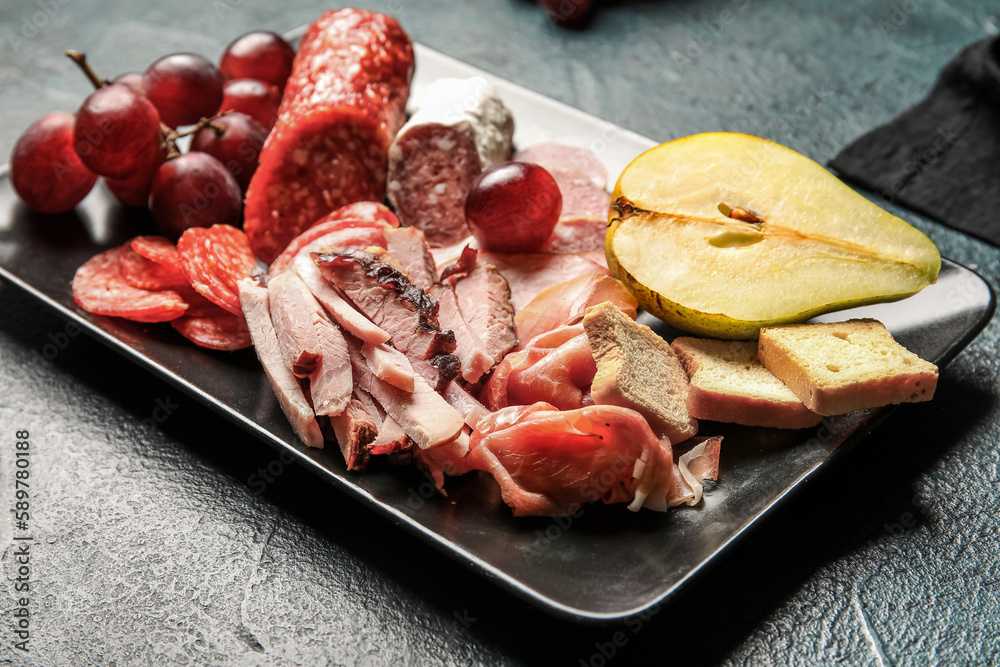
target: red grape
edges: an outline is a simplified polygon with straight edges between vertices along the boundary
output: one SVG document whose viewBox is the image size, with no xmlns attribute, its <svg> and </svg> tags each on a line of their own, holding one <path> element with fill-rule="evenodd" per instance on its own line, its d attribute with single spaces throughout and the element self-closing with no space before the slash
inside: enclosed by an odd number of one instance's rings
<svg viewBox="0 0 1000 667">
<path fill-rule="evenodd" d="M 10 168 L 12 185 L 19 196 L 30 209 L 44 213 L 56 213 L 71 210 L 89 193 L 97 179 L 97 175 L 90 171 L 81 161 L 73 145 L 74 127 L 74 116 L 66 112 L 54 112 L 42 117 L 31 125 L 17 141 L 12 152 Z"/>
<path fill-rule="evenodd" d="M 120 178 L 131 174 L 138 169 L 146 168 L 155 160 L 161 145 L 160 117 L 152 103 L 125 85 L 113 84 L 101 88 L 90 94 L 83 103 L 77 113 L 74 135 L 76 150 L 82 162 L 92 171 L 100 175 Z"/>
<path fill-rule="evenodd" d="M 226 79 L 250 78 L 274 85 L 281 91 L 284 87 L 290 74 L 295 53 L 293 48 L 280 35 L 267 31 L 255 31 L 243 35 L 232 42 L 226 49 L 220 61 L 220 70 Z"/>
<path fill-rule="evenodd" d="M 147 207 L 153 178 L 160 167 L 166 160 L 166 150 L 161 146 L 159 153 L 151 163 L 145 167 L 138 169 L 130 175 L 120 178 L 105 178 L 105 183 L 113 195 L 124 205 L 135 207 Z"/>
<path fill-rule="evenodd" d="M 112 83 L 123 85 L 127 86 L 139 95 L 145 95 L 145 90 L 142 84 L 142 73 L 136 72 L 127 72 L 116 77 Z"/>
<path fill-rule="evenodd" d="M 236 79 L 225 82 L 223 92 L 223 100 L 219 108 L 220 112 L 231 110 L 246 114 L 262 125 L 265 131 L 269 132 L 276 122 L 278 109 L 281 101 L 281 94 L 275 86 L 253 79 Z"/>
<path fill-rule="evenodd" d="M 222 101 L 223 91 L 223 78 L 212 62 L 199 55 L 188 53 L 176 53 L 162 57 L 149 66 L 143 75 L 142 84 L 147 96 L 157 109 L 163 122 L 171 128 L 195 123 L 203 117 L 208 117 L 214 114 Z"/>
<path fill-rule="evenodd" d="M 473 234 L 483 249 L 508 253 L 533 251 L 548 239 L 558 221 L 562 206 L 562 197 L 556 181 L 543 167 L 535 164 L 511 161 L 499 164 L 483 172 L 470 186 L 465 203 L 465 217 Z"/>
<path fill-rule="evenodd" d="M 193 135 L 190 150 L 204 152 L 218 159 L 236 179 L 242 191 L 246 190 L 252 176 L 257 167 L 259 154 L 268 132 L 255 120 L 246 114 L 235 112 L 220 116 L 212 121 L 211 125 L 203 128 Z"/>
<path fill-rule="evenodd" d="M 216 158 L 201 152 L 191 152 L 165 162 L 156 173 L 152 184 L 149 205 L 155 223 L 164 235 L 175 239 L 189 227 L 209 227 L 216 224 L 238 225 L 242 212 L 242 199 L 239 186 L 233 176 Z"/>
<path fill-rule="evenodd" d="M 586 19 L 590 12 L 592 3 L 591 0 L 542 0 L 541 2 L 549 19 L 553 22 L 569 26 L 573 26 L 578 25 Z"/>
</svg>

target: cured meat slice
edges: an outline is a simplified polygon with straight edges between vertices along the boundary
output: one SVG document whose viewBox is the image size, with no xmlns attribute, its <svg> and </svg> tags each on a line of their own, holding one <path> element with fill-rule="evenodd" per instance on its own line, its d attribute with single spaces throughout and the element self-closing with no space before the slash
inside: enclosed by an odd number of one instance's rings
<svg viewBox="0 0 1000 667">
<path fill-rule="evenodd" d="M 246 237 L 242 231 L 229 225 L 218 224 L 208 228 L 189 228 L 179 238 L 177 246 L 180 269 L 195 290 L 211 302 L 234 314 L 242 314 L 237 285 L 244 278 L 249 276 L 257 266 Z"/>
<path fill-rule="evenodd" d="M 427 87 L 417 102 L 417 110 L 396 136 L 389 150 L 387 195 L 402 223 L 422 230 L 432 246 L 449 245 L 469 235 L 464 213 L 465 198 L 470 185 L 482 171 L 508 158 L 514 129 L 513 117 L 501 100 L 495 88 L 481 76 L 465 79 L 439 79 Z"/>
<path fill-rule="evenodd" d="M 479 421 L 484 417 L 489 414 L 489 410 L 476 398 L 464 388 L 455 382 L 450 382 L 441 393 L 447 402 L 459 411 L 464 417 L 467 425 L 471 428 L 475 428 Z"/>
<path fill-rule="evenodd" d="M 306 284 L 313 295 L 324 307 L 343 329 L 362 340 L 376 345 L 387 342 L 390 338 L 389 334 L 372 322 L 345 300 L 323 276 L 310 258 L 301 257 L 295 261 L 294 270 Z"/>
<path fill-rule="evenodd" d="M 484 419 L 472 436 L 467 460 L 470 468 L 489 472 L 498 481 L 503 499 L 513 510 L 515 516 L 549 516 L 573 514 L 591 501 L 618 502 L 630 500 L 629 509 L 636 511 L 644 506 L 664 510 L 673 496 L 677 478 L 669 440 L 655 436 L 642 416 L 632 410 L 615 406 L 591 406 L 561 412 L 543 402 L 532 405 L 505 408 Z"/>
<path fill-rule="evenodd" d="M 597 369 L 588 339 L 581 324 L 559 328 L 541 335 L 529 342 L 523 350 L 507 355 L 499 365 L 484 388 L 483 395 L 487 405 L 494 410 L 513 405 L 528 405 L 538 402 L 545 402 L 564 410 L 578 408 L 590 403 L 589 391 Z"/>
<path fill-rule="evenodd" d="M 427 245 L 424 233 L 415 227 L 404 227 L 397 229 L 388 230 L 385 235 L 387 249 L 390 255 L 398 261 L 410 282 L 426 291 L 432 285 L 437 284 L 435 263 Z"/>
<path fill-rule="evenodd" d="M 517 343 L 515 332 L 514 308 L 511 302 L 511 292 L 507 281 L 494 266 L 487 264 L 480 264 L 464 276 L 452 279 L 450 283 L 453 287 L 461 314 L 471 329 L 478 337 L 483 350 L 491 359 L 490 368 L 496 365 Z"/>
<path fill-rule="evenodd" d="M 430 449 L 413 449 L 413 455 L 414 463 L 433 478 L 436 488 L 444 495 L 448 495 L 443 491 L 444 476 L 456 476 L 465 474 L 471 471 L 467 458 L 470 448 L 470 434 L 464 430 L 458 437 L 446 444 Z"/>
<path fill-rule="evenodd" d="M 480 338 L 465 320 L 460 310 L 455 292 L 448 285 L 436 284 L 429 287 L 426 292 L 437 301 L 439 308 L 439 318 L 440 326 L 453 332 L 456 343 L 454 353 L 461 363 L 461 378 L 470 383 L 475 383 L 495 365 L 494 357 L 486 351 Z"/>
<path fill-rule="evenodd" d="M 95 255 L 77 269 L 72 282 L 72 292 L 75 303 L 85 311 L 100 315 L 116 316 L 140 322 L 160 322 L 174 320 L 185 314 L 188 305 L 177 292 L 169 290 L 151 291 L 134 287 L 124 280 L 121 268 L 121 257 L 130 250 L 130 245 L 126 244 Z"/>
<path fill-rule="evenodd" d="M 175 270 L 180 271 L 179 256 L 175 244 L 164 236 L 137 236 L 130 241 L 131 249 L 147 259 Z"/>
<path fill-rule="evenodd" d="M 279 403 L 293 430 L 308 447 L 323 447 L 323 436 L 311 407 L 297 380 L 286 365 L 271 321 L 267 290 L 250 277 L 238 283 L 240 301 L 254 348 Z"/>
<path fill-rule="evenodd" d="M 563 204 L 559 220 L 592 219 L 606 222 L 608 218 L 611 199 L 602 187 L 595 186 L 588 177 L 577 172 L 563 169 L 553 169 L 549 171 L 559 186 Z"/>
<path fill-rule="evenodd" d="M 135 287 L 142 289 L 154 290 L 171 289 L 181 287 L 187 287 L 189 284 L 186 278 L 179 270 L 176 265 L 162 264 L 146 258 L 132 249 L 129 243 L 119 258 L 122 276 L 126 282 Z"/>
<path fill-rule="evenodd" d="M 372 373 L 362 352 L 360 342 L 355 340 L 348 340 L 355 383 L 374 398 L 385 411 L 416 444 L 420 448 L 436 447 L 455 438 L 464 426 L 463 416 L 452 407 L 420 376 L 415 376 L 414 390 L 408 393 L 378 378 Z"/>
<path fill-rule="evenodd" d="M 336 232 L 354 228 L 362 228 L 357 234 L 363 234 L 370 228 L 392 229 L 399 226 L 398 218 L 385 206 L 374 202 L 362 201 L 342 207 L 330 213 L 293 239 L 269 267 L 269 274 L 275 275 L 289 268 L 295 258 L 302 254 L 303 249 L 319 239 Z M 339 244 L 338 250 L 350 247 L 365 247 L 365 238 L 360 236 L 352 243 L 349 234 L 339 237 L 331 237 L 331 244 Z M 377 242 L 382 247 L 386 247 L 384 238 Z"/>
<path fill-rule="evenodd" d="M 523 344 L 543 333 L 565 325 L 581 322 L 588 307 L 609 301 L 632 318 L 636 318 L 638 305 L 636 299 L 618 280 L 601 273 L 587 273 L 545 289 L 516 314 L 514 321 L 518 338 Z"/>
<path fill-rule="evenodd" d="M 378 429 L 371 415 L 362 402 L 352 397 L 343 411 L 338 415 L 330 417 L 330 423 L 339 446 L 343 455 L 348 470 L 357 471 L 364 470 L 369 460 L 369 447 L 378 433 Z"/>
<path fill-rule="evenodd" d="M 596 273 L 609 274 L 604 253 L 555 254 L 508 254 L 480 251 L 479 256 L 480 262 L 494 265 L 507 281 L 511 292 L 511 302 L 516 313 L 522 309 L 542 291 L 559 283 L 587 273 Z"/>
<path fill-rule="evenodd" d="M 373 442 L 370 445 L 370 453 L 374 455 L 382 455 L 394 453 L 404 450 L 408 444 L 409 438 L 400 426 L 390 417 L 386 417 L 381 428 Z M 427 451 L 432 451 L 436 448 Z"/>
<path fill-rule="evenodd" d="M 415 376 L 412 366 L 405 356 L 397 350 L 384 344 L 376 345 L 369 343 L 364 343 L 362 347 L 362 354 L 365 358 L 369 368 L 376 377 L 404 391 L 413 392 L 415 384 Z"/>
<path fill-rule="evenodd" d="M 271 276 L 277 275 L 300 259 L 310 259 L 312 253 L 335 252 L 351 249 L 386 248 L 385 229 L 373 223 L 364 223 L 371 226 L 354 226 L 329 232 L 312 240 L 308 243 L 300 247 L 290 260 L 291 264 L 284 263 L 281 256 L 274 263 L 275 268 L 270 271 Z M 310 234 L 311 230 L 302 236 Z"/>
<path fill-rule="evenodd" d="M 556 224 L 552 234 L 546 242 L 539 248 L 539 252 L 554 254 L 593 252 L 604 252 L 604 247 L 607 228 L 607 220 L 592 218 L 562 220 Z"/>
<path fill-rule="evenodd" d="M 607 170 L 603 164 L 589 149 L 552 142 L 543 142 L 526 147 L 519 151 L 513 156 L 513 160 L 538 164 L 548 170 L 567 170 L 576 172 L 584 176 L 598 188 L 604 190 L 607 186 L 608 177 Z"/>
<path fill-rule="evenodd" d="M 247 325 L 242 314 L 234 315 L 223 309 L 211 304 L 215 314 L 193 316 L 185 315 L 170 322 L 171 326 L 186 338 L 199 346 L 211 349 L 225 351 L 233 351 L 250 347 L 252 343 Z"/>
<path fill-rule="evenodd" d="M 257 257 L 270 264 L 290 241 L 330 211 L 356 201 L 380 201 L 384 198 L 388 147 L 405 120 L 405 109 L 415 58 L 410 39 L 395 20 L 382 14 L 360 9 L 348 8 L 323 13 L 303 35 L 282 100 L 278 119 L 260 153 L 259 165 L 247 190 L 244 227 Z"/>
<path fill-rule="evenodd" d="M 295 272 L 285 272 L 269 280 L 267 288 L 272 323 L 286 364 L 296 377 L 309 377 L 309 390 L 316 415 L 338 415 L 345 409 L 350 398 L 353 386 L 351 365 L 346 340 L 338 327 L 329 320 L 322 308 Z"/>
<path fill-rule="evenodd" d="M 437 301 L 409 281 L 400 271 L 381 261 L 373 254 L 358 250 L 314 255 L 314 260 L 324 276 L 362 312 L 391 336 L 394 347 L 407 356 L 416 371 L 438 390 L 457 375 L 460 369 L 458 360 L 453 354 L 456 345 L 454 333 L 439 328 Z"/>
</svg>

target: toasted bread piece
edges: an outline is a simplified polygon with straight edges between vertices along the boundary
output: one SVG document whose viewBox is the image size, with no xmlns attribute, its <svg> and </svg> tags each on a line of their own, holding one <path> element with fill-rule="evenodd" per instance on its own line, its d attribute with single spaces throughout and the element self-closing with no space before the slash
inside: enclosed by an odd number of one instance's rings
<svg viewBox="0 0 1000 667">
<path fill-rule="evenodd" d="M 649 328 L 636 322 L 609 301 L 587 308 L 583 323 L 598 368 L 591 389 L 591 394 L 595 403 L 633 408 L 646 418 L 654 432 L 668 437 L 672 443 L 678 443 L 697 434 L 698 422 L 689 412 L 686 405 L 688 377 L 670 345 Z"/>
<path fill-rule="evenodd" d="M 808 408 L 821 415 L 836 415 L 860 409 L 899 403 L 929 401 L 934 395 L 939 369 L 933 364 L 921 359 L 897 343 L 881 322 L 873 319 L 857 319 L 846 322 L 776 326 L 761 329 L 758 345 L 758 355 L 761 362 L 793 391 Z"/>
<path fill-rule="evenodd" d="M 809 410 L 786 385 L 763 366 L 757 358 L 757 341 L 732 341 L 685 337 L 680 337 L 673 340 L 672 347 L 689 375 L 690 383 L 687 399 L 688 410 L 696 418 L 754 426 L 794 429 L 811 427 L 820 423 L 821 416 Z"/>
</svg>

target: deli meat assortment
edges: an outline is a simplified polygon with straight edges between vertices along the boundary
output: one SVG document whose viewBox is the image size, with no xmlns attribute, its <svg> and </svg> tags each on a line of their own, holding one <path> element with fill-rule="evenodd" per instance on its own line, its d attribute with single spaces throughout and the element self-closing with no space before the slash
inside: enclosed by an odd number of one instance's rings
<svg viewBox="0 0 1000 667">
<path fill-rule="evenodd" d="M 141 236 L 93 257 L 78 269 L 71 288 L 76 304 L 91 313 L 150 323 L 167 322 L 196 345 L 226 352 L 252 346 L 297 437 L 309 447 L 339 446 L 348 470 L 362 472 L 376 456 L 418 465 L 446 496 L 446 477 L 482 471 L 494 479 L 516 516 L 572 514 L 594 501 L 658 510 L 702 501 L 704 481 L 717 479 L 721 438 L 704 433 L 689 407 L 689 358 L 636 320 L 643 291 L 610 275 L 617 265 L 607 220 L 620 224 L 632 213 L 655 215 L 609 195 L 607 170 L 590 150 L 551 142 L 513 148 L 514 118 L 492 85 L 481 77 L 439 80 L 426 88 L 408 122 L 405 114 L 415 62 L 411 41 L 395 19 L 378 13 L 350 8 L 326 12 L 306 30 L 285 83 L 264 67 L 256 87 L 283 95 L 245 194 L 242 229 L 193 210 L 183 230 L 169 228 L 160 236 Z M 722 225 L 737 229 L 726 236 L 754 243 L 767 227 L 755 212 L 720 206 Z M 753 382 L 720 379 L 711 418 L 723 420 L 753 399 L 741 395 Z M 225 69 L 252 78 L 255 60 L 237 44 L 264 42 L 273 53 L 285 53 L 280 36 L 235 41 L 223 59 Z M 755 343 L 740 346 L 741 363 L 723 363 L 733 346 L 705 346 L 734 377 L 755 360 Z M 61 116 L 30 131 L 63 150 L 69 121 Z M 165 131 L 153 188 L 179 152 L 173 142 L 184 132 Z M 214 119 L 243 115 L 223 104 L 218 116 L 200 121 L 194 131 L 224 133 L 252 121 L 212 125 Z M 807 418 L 773 426 L 789 428 L 815 423 L 805 406 L 791 406 Z M 216 159 L 191 149 L 191 161 Z M 265 94 L 252 103 L 256 113 L 268 102 Z"/>
</svg>

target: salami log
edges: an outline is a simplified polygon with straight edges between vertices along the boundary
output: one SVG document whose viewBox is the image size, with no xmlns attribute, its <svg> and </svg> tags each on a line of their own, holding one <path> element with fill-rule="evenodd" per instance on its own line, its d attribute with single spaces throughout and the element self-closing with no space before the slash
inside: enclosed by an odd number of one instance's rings
<svg viewBox="0 0 1000 667">
<path fill-rule="evenodd" d="M 291 240 L 327 213 L 352 202 L 364 200 L 380 201 L 384 198 L 388 147 L 405 119 L 405 107 L 414 66 L 412 42 L 395 20 L 382 14 L 359 9 L 347 8 L 325 13 L 311 25 L 303 37 L 279 109 L 279 117 L 260 154 L 260 164 L 247 190 L 244 228 L 256 256 L 270 264 Z"/>
</svg>

